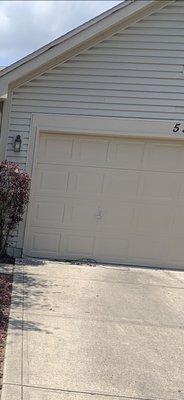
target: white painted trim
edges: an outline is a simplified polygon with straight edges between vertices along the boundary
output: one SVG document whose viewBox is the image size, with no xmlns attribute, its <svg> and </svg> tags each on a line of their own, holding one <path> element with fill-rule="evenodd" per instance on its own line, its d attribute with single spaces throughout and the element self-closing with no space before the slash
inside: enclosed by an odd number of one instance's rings
<svg viewBox="0 0 184 400">
<path fill-rule="evenodd" d="M 11 104 L 11 97 L 12 93 L 10 92 L 9 91 L 8 98 L 4 100 L 3 110 L 2 117 L 1 133 L 0 138 L 0 161 L 4 160 L 6 153 L 6 149 L 8 137 L 9 127 L 9 116 Z"/>
<path fill-rule="evenodd" d="M 169 120 L 141 119 L 136 118 L 104 117 L 83 116 L 69 115 L 38 114 L 33 114 L 31 126 L 34 132 L 37 130 L 47 132 L 73 133 L 76 134 L 86 134 L 116 136 L 127 136 L 147 138 L 161 138 L 172 139 L 173 137 L 171 134 L 173 128 L 173 124 L 180 122 L 180 121 Z M 181 139 L 181 135 L 175 136 L 174 139 Z"/>
<path fill-rule="evenodd" d="M 30 176 L 32 176 L 33 168 L 35 161 L 37 149 L 36 151 L 36 145 L 38 141 L 39 132 L 37 130 L 34 125 L 33 120 L 33 114 L 32 117 L 30 127 L 30 138 L 28 148 L 27 167 L 26 169 Z M 25 247 L 21 245 L 23 244 L 24 246 L 25 240 L 25 235 L 27 224 L 28 210 L 28 206 L 25 212 L 23 220 L 19 225 L 17 241 L 17 247 L 20 248 Z M 29 203 L 31 200 L 31 194 L 30 192 L 30 196 Z"/>
<path fill-rule="evenodd" d="M 184 140 L 184 136 L 177 134 L 173 135 L 172 132 L 174 125 L 181 121 L 165 120 L 138 119 L 105 117 L 100 117 L 63 115 L 43 114 L 33 114 L 32 117 L 30 132 L 30 138 L 28 151 L 27 168 L 30 174 L 32 174 L 33 162 L 37 146 L 38 138 L 40 132 L 51 133 L 64 133 L 85 135 L 106 136 L 112 136 L 125 137 L 155 139 L 180 140 Z"/>
<path fill-rule="evenodd" d="M 169 140 L 184 140 L 184 136 L 171 134 L 174 124 L 180 121 L 148 120 L 106 117 L 64 116 L 59 115 L 33 114 L 32 116 L 29 147 L 28 152 L 27 170 L 32 177 L 36 162 L 36 160 L 39 138 L 40 133 L 48 133 L 73 134 L 103 136 L 138 138 Z M 18 239 L 19 246 L 21 247 L 21 242 L 23 238 L 23 249 L 26 248 L 26 242 L 28 235 L 29 224 L 28 215 L 25 215 L 25 225 L 22 224 Z"/>
</svg>

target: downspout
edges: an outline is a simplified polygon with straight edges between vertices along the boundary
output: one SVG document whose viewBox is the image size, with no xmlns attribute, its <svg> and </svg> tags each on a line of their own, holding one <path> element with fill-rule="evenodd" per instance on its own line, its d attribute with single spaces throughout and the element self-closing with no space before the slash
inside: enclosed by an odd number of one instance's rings
<svg viewBox="0 0 184 400">
<path fill-rule="evenodd" d="M 2 123 L 3 115 L 4 101 L 5 99 L 0 97 L 0 161 L 3 161 L 1 160 L 2 148 Z"/>
<path fill-rule="evenodd" d="M 1 132 L 2 120 L 3 106 L 3 102 L 0 98 L 0 139 L 1 137 Z"/>
</svg>

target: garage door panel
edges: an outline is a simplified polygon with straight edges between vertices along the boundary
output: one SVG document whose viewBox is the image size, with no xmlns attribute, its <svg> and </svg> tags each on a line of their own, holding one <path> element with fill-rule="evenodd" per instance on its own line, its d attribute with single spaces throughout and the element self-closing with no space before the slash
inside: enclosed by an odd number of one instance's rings
<svg viewBox="0 0 184 400">
<path fill-rule="evenodd" d="M 36 176 L 35 180 L 33 184 L 33 190 L 41 194 L 48 195 L 53 194 L 54 190 L 54 195 L 61 194 L 66 194 L 73 195 L 81 193 L 85 194 L 86 196 L 90 193 L 95 195 L 101 193 L 103 189 L 103 185 L 104 177 L 105 170 L 98 168 L 88 168 L 71 166 L 67 167 L 63 165 L 57 166 L 51 166 L 50 168 L 47 166 L 39 165 L 36 171 Z"/>
<path fill-rule="evenodd" d="M 159 234 L 154 236 L 153 235 L 149 236 L 134 236 L 131 241 L 131 253 L 130 258 L 131 256 L 136 260 L 154 260 L 158 262 L 159 261 L 164 263 L 168 258 L 169 246 L 168 238 L 159 236 Z"/>
<path fill-rule="evenodd" d="M 130 205 L 130 203 L 126 202 L 114 202 L 102 202 L 101 207 L 98 213 L 99 217 L 97 217 L 97 231 L 103 233 L 110 233 L 115 235 L 119 234 L 123 234 L 133 229 L 133 222 L 135 210 L 135 203 Z"/>
<path fill-rule="evenodd" d="M 31 230 L 31 241 L 30 246 L 31 244 L 31 250 L 43 255 L 43 251 L 46 256 L 49 254 L 53 254 L 51 255 L 58 256 L 60 253 L 60 248 L 61 236 L 60 232 L 55 232 L 49 231 L 45 232 L 45 230 L 43 231 L 40 229 L 33 229 L 35 230 Z"/>
<path fill-rule="evenodd" d="M 182 265 L 184 265 L 184 261 L 183 263 L 184 257 L 184 234 L 182 238 L 178 237 L 173 238 L 173 239 L 170 244 L 169 251 L 168 259 L 172 261 L 176 266 L 179 261 Z"/>
<path fill-rule="evenodd" d="M 177 238 L 182 236 L 184 241 L 184 205 L 182 208 L 181 206 L 176 208 L 173 217 L 174 219 L 172 227 L 173 232 L 173 236 L 174 235 L 176 239 Z"/>
<path fill-rule="evenodd" d="M 69 174 L 68 183 L 68 187 L 67 192 L 70 194 L 81 194 L 79 193 L 86 195 L 92 194 L 92 195 L 101 193 L 103 189 L 103 185 L 104 173 L 98 169 L 85 169 L 85 170 L 81 168 L 77 170 L 79 171 L 71 171 Z"/>
<path fill-rule="evenodd" d="M 125 168 L 138 169 L 142 167 L 143 161 L 144 150 L 145 146 L 145 142 L 138 141 L 134 140 L 134 141 L 124 139 L 124 141 L 115 139 L 116 140 L 111 140 L 110 144 L 109 145 L 108 157 L 108 161 L 111 167 L 117 166 L 120 168 Z"/>
<path fill-rule="evenodd" d="M 180 187 L 178 193 L 177 199 L 182 202 L 183 205 L 184 203 L 183 204 L 184 198 L 184 174 L 182 174 L 184 173 L 180 174 Z"/>
<path fill-rule="evenodd" d="M 145 233 L 145 232 L 159 234 L 171 233 L 174 220 L 174 214 L 175 210 L 173 208 L 163 205 L 151 205 L 143 204 L 141 205 L 137 205 L 134 215 L 133 227 L 133 231 L 137 231 L 139 233 Z"/>
<path fill-rule="evenodd" d="M 40 226 L 41 228 L 46 227 L 62 227 L 62 225 L 65 213 L 65 202 L 55 202 L 55 199 L 52 198 L 49 202 L 49 200 L 45 201 L 45 199 L 43 200 L 37 200 L 35 197 L 35 201 L 32 214 L 32 225 L 35 226 Z"/>
<path fill-rule="evenodd" d="M 159 171 L 172 172 L 176 171 L 180 171 L 184 170 L 184 165 L 183 148 L 181 145 L 177 145 L 172 143 L 169 144 L 164 142 L 160 143 L 156 142 L 158 143 L 148 143 L 146 149 L 144 156 L 144 161 L 145 169 L 147 170 L 154 171 L 152 170 Z"/>
<path fill-rule="evenodd" d="M 139 172 L 125 171 L 113 171 L 113 172 L 110 170 L 104 174 L 103 193 L 103 194 L 114 197 L 118 196 L 119 199 L 124 199 L 131 198 L 129 199 L 136 198 L 139 194 L 139 190 L 138 192 L 140 179 L 141 176 Z"/>
<path fill-rule="evenodd" d="M 107 158 L 108 149 L 109 143 L 109 139 L 89 138 L 91 137 L 87 138 L 83 137 L 79 138 L 77 143 L 76 144 L 76 158 L 80 163 L 90 165 L 90 163 L 95 164 L 99 162 L 104 164 L 106 162 Z"/>
<path fill-rule="evenodd" d="M 172 264 L 177 264 L 178 261 L 184 265 L 184 261 L 183 263 L 184 257 L 184 244 L 183 246 L 184 240 L 184 236 L 183 238 L 177 237 L 172 242 L 169 251 L 168 259 L 172 261 L 174 263 Z"/>
<path fill-rule="evenodd" d="M 141 195 L 142 199 L 157 200 L 172 201 L 176 199 L 179 192 L 180 186 L 180 182 L 179 177 L 174 174 L 167 173 L 153 172 L 144 172 L 142 176 L 141 189 Z"/>
<path fill-rule="evenodd" d="M 61 171 L 60 168 L 56 169 L 56 168 L 52 169 L 46 168 L 43 170 L 39 168 L 37 171 L 37 175 L 34 183 L 35 189 L 36 192 L 43 193 L 47 192 L 49 194 L 55 192 L 59 192 L 66 193 L 69 176 L 69 174 L 68 170 L 64 171 Z"/>
<path fill-rule="evenodd" d="M 34 204 L 31 211 L 32 217 L 32 226 L 38 227 L 39 225 L 42 229 L 43 227 L 64 228 L 75 228 L 82 229 L 87 227 L 89 231 L 93 230 L 96 226 L 98 219 L 99 210 L 100 208 L 98 202 L 94 201 L 89 201 L 89 199 L 81 201 L 79 198 L 66 198 L 60 199 L 60 197 L 51 196 L 46 199 L 42 196 L 38 198 L 34 196 Z"/>
<path fill-rule="evenodd" d="M 129 250 L 129 241 L 126 237 L 122 238 L 119 237 L 119 235 L 107 237 L 103 235 L 98 235 L 96 238 L 94 246 L 94 254 L 97 259 L 100 259 L 104 260 L 108 258 L 116 260 L 124 258 L 128 258 Z"/>
<path fill-rule="evenodd" d="M 43 171 L 43 164 L 41 168 L 40 165 L 36 172 L 37 175 L 33 183 L 33 190 L 41 194 L 48 195 L 52 194 L 56 195 L 60 193 L 65 194 L 73 195 L 81 193 L 86 196 L 91 195 L 97 195 L 102 194 L 114 197 L 118 195 L 121 199 L 125 198 L 134 198 L 140 194 L 140 185 L 141 173 L 136 171 L 118 170 L 119 171 L 108 170 L 104 168 L 95 168 L 71 167 L 61 166 L 48 168 L 48 166 L 45 166 Z"/>
<path fill-rule="evenodd" d="M 38 162 L 51 163 L 49 164 L 58 163 L 62 163 L 71 160 L 72 156 L 74 140 L 74 136 L 60 135 L 50 135 L 50 138 L 48 134 L 44 135 L 41 135 L 40 138 L 38 153 Z"/>
<path fill-rule="evenodd" d="M 73 198 L 75 199 L 71 199 L 66 202 L 65 211 L 63 221 L 63 226 L 77 228 L 75 227 L 82 228 L 87 227 L 90 231 L 92 228 L 93 230 L 96 225 L 97 221 L 96 215 L 98 214 L 99 207 L 97 202 L 93 202 L 88 200 L 90 199 L 85 200 L 77 199 Z"/>
<path fill-rule="evenodd" d="M 118 204 L 110 202 L 107 204 L 102 203 L 101 208 L 101 216 L 99 220 L 98 219 L 97 230 L 99 232 L 114 232 L 114 234 L 119 233 L 135 233 L 137 234 L 152 233 L 153 235 L 162 234 L 172 235 L 173 229 L 173 225 L 176 218 L 175 214 L 175 210 L 171 207 L 157 204 L 149 205 L 145 203 L 141 204 L 134 202 L 119 202 Z M 182 223 L 184 223 L 184 217 L 181 219 L 180 226 L 182 229 Z M 175 227 L 178 227 L 178 221 L 175 222 Z"/>
<path fill-rule="evenodd" d="M 66 232 L 66 235 L 64 241 L 64 246 L 63 253 L 64 253 L 66 257 L 72 255 L 70 256 L 76 257 L 80 256 L 85 257 L 91 257 L 92 259 L 94 244 L 94 236 L 90 235 L 87 233 L 83 233 L 77 234 L 77 231 L 75 234 L 71 232 Z"/>
</svg>

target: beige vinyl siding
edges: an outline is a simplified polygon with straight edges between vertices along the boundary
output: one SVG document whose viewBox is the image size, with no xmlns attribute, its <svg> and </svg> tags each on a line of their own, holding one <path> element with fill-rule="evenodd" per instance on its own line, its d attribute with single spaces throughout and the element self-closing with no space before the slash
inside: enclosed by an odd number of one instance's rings
<svg viewBox="0 0 184 400">
<path fill-rule="evenodd" d="M 177 120 L 184 119 L 184 1 L 177 1 L 132 26 L 107 39 L 90 49 L 78 55 L 63 64 L 57 66 L 17 88 L 13 92 L 9 120 L 9 131 L 7 153 L 7 159 L 21 163 L 21 167 L 26 167 L 30 125 L 32 113 L 59 114 L 67 115 L 125 117 L 130 118 L 170 119 Z M 20 132 L 22 137 L 22 151 L 18 154 L 13 153 L 12 144 L 14 138 Z"/>
</svg>

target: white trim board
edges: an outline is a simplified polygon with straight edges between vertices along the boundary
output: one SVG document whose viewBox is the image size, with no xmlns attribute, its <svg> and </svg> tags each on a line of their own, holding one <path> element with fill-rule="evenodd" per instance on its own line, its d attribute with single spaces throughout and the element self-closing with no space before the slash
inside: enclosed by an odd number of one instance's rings
<svg viewBox="0 0 184 400">
<path fill-rule="evenodd" d="M 179 133 L 172 134 L 174 124 L 179 123 L 184 124 L 184 121 L 163 120 L 139 119 L 104 117 L 76 116 L 45 114 L 33 114 L 32 117 L 28 158 L 28 170 L 32 170 L 32 161 L 34 156 L 36 137 L 40 132 L 51 132 L 80 134 L 101 136 L 99 135 L 139 138 L 177 140 L 183 140 L 184 136 Z"/>
<path fill-rule="evenodd" d="M 49 114 L 33 114 L 31 124 L 30 137 L 27 164 L 27 170 L 32 177 L 33 168 L 36 162 L 36 158 L 39 138 L 40 133 L 46 133 L 75 134 L 86 135 L 123 137 L 138 138 L 169 140 L 184 140 L 184 136 L 177 134 L 173 135 L 171 133 L 175 124 L 180 121 L 151 120 L 147 120 L 122 118 L 105 117 L 69 116 L 65 116 Z M 27 215 L 25 215 L 24 222 L 19 226 L 19 230 L 17 242 L 18 248 L 24 246 L 28 222 L 27 219 Z"/>
</svg>

